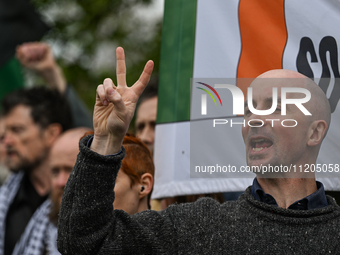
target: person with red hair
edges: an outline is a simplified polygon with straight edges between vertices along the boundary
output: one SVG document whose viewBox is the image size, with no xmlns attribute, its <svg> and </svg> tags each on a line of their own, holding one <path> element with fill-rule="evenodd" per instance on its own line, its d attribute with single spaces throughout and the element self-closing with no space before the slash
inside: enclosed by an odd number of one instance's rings
<svg viewBox="0 0 340 255">
<path fill-rule="evenodd" d="M 115 190 L 116 198 L 113 204 L 115 209 L 121 209 L 130 214 L 132 214 L 149 209 L 150 209 L 150 198 L 153 187 L 154 167 L 153 159 L 150 151 L 146 145 L 139 139 L 133 135 L 128 134 L 124 136 L 123 145 L 126 151 L 126 156 L 122 161 L 121 170 L 118 174 L 116 181 Z M 126 185 L 129 181 L 131 185 Z"/>
<path fill-rule="evenodd" d="M 145 210 L 150 209 L 150 198 L 153 187 L 154 169 L 154 165 L 152 155 L 147 146 L 138 138 L 129 133 L 124 136 L 123 145 L 126 151 L 126 155 L 122 162 L 121 167 L 116 179 L 116 184 L 114 189 L 115 195 L 115 200 L 113 204 L 114 208 L 122 210 L 131 215 Z M 87 132 L 83 137 L 93 134 L 93 132 Z"/>
</svg>

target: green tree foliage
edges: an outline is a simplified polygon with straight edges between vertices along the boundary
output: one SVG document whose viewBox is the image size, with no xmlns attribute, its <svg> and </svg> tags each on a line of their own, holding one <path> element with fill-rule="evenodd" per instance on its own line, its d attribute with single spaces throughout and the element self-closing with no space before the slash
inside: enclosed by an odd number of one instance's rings
<svg viewBox="0 0 340 255">
<path fill-rule="evenodd" d="M 132 85 L 138 78 L 147 60 L 152 59 L 155 63 L 154 76 L 158 76 L 161 33 L 161 17 L 157 18 L 141 16 L 138 12 L 150 4 L 151 0 L 46 0 L 34 0 L 33 2 L 46 19 L 51 28 L 50 32 L 45 36 L 44 40 L 50 42 L 53 46 L 57 60 L 63 69 L 68 82 L 74 86 L 91 111 L 93 109 L 95 92 L 96 88 L 106 77 L 115 78 L 115 47 L 120 46 L 124 47 L 126 54 L 127 72 L 127 79 L 128 85 Z"/>
</svg>

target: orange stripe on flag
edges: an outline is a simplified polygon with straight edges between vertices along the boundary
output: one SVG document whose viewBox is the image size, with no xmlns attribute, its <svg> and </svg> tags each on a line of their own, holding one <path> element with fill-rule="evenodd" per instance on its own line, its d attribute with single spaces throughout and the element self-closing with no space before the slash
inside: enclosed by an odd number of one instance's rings
<svg viewBox="0 0 340 255">
<path fill-rule="evenodd" d="M 266 71 L 273 69 L 282 69 L 282 59 L 287 37 L 284 10 L 284 0 L 240 0 L 239 7 L 239 20 L 242 48 L 237 71 L 237 78 L 254 78 Z M 246 96 L 246 91 L 252 79 L 245 79 L 243 82 L 238 80 L 238 88 L 239 86 Z"/>
</svg>

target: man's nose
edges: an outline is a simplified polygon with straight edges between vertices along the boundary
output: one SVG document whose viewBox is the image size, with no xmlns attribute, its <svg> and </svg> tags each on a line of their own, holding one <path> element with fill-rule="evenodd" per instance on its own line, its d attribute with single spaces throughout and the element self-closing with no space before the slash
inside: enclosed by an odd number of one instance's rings
<svg viewBox="0 0 340 255">
<path fill-rule="evenodd" d="M 139 137 L 142 141 L 143 142 L 147 144 L 152 144 L 153 142 L 154 134 L 154 130 L 148 125 L 147 125 L 140 134 Z"/>
<path fill-rule="evenodd" d="M 260 123 L 263 123 L 267 117 L 268 116 L 262 115 L 261 115 L 254 113 L 250 112 L 246 118 L 245 119 L 247 123 L 245 124 L 251 126 L 256 125 Z"/>
<path fill-rule="evenodd" d="M 6 131 L 3 135 L 1 143 L 2 142 L 5 146 L 12 145 L 14 141 L 14 139 L 13 135 L 9 134 L 11 133 Z"/>
<path fill-rule="evenodd" d="M 59 187 L 65 187 L 69 177 L 69 173 L 66 173 L 66 171 L 61 171 L 59 175 L 58 176 L 57 183 Z"/>
<path fill-rule="evenodd" d="M 260 115 L 252 113 L 250 113 L 248 117 L 244 120 L 246 121 L 245 125 L 248 125 L 250 127 L 258 127 L 265 126 L 268 122 L 270 118 L 266 115 Z"/>
</svg>

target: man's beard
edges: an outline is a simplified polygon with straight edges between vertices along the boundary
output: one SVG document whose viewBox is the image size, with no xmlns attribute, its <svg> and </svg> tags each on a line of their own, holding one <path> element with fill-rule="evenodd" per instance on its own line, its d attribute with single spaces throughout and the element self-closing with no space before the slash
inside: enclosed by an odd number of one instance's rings
<svg viewBox="0 0 340 255">
<path fill-rule="evenodd" d="M 52 190 L 51 194 L 51 198 L 52 204 L 51 209 L 49 214 L 49 218 L 51 222 L 57 226 L 59 214 L 60 208 L 60 195 L 64 194 L 63 193 L 63 190 L 57 189 L 59 190 Z"/>
<path fill-rule="evenodd" d="M 16 173 L 20 171 L 23 171 L 27 173 L 31 172 L 32 170 L 33 169 L 40 165 L 47 157 L 48 154 L 47 149 L 45 150 L 44 151 L 42 155 L 41 155 L 33 161 L 28 160 L 27 158 L 23 157 L 16 151 L 10 148 L 6 150 L 9 153 L 14 153 L 16 154 L 18 159 L 16 163 L 12 162 L 9 156 L 6 157 L 5 165 L 11 170 L 9 171 Z"/>
</svg>

